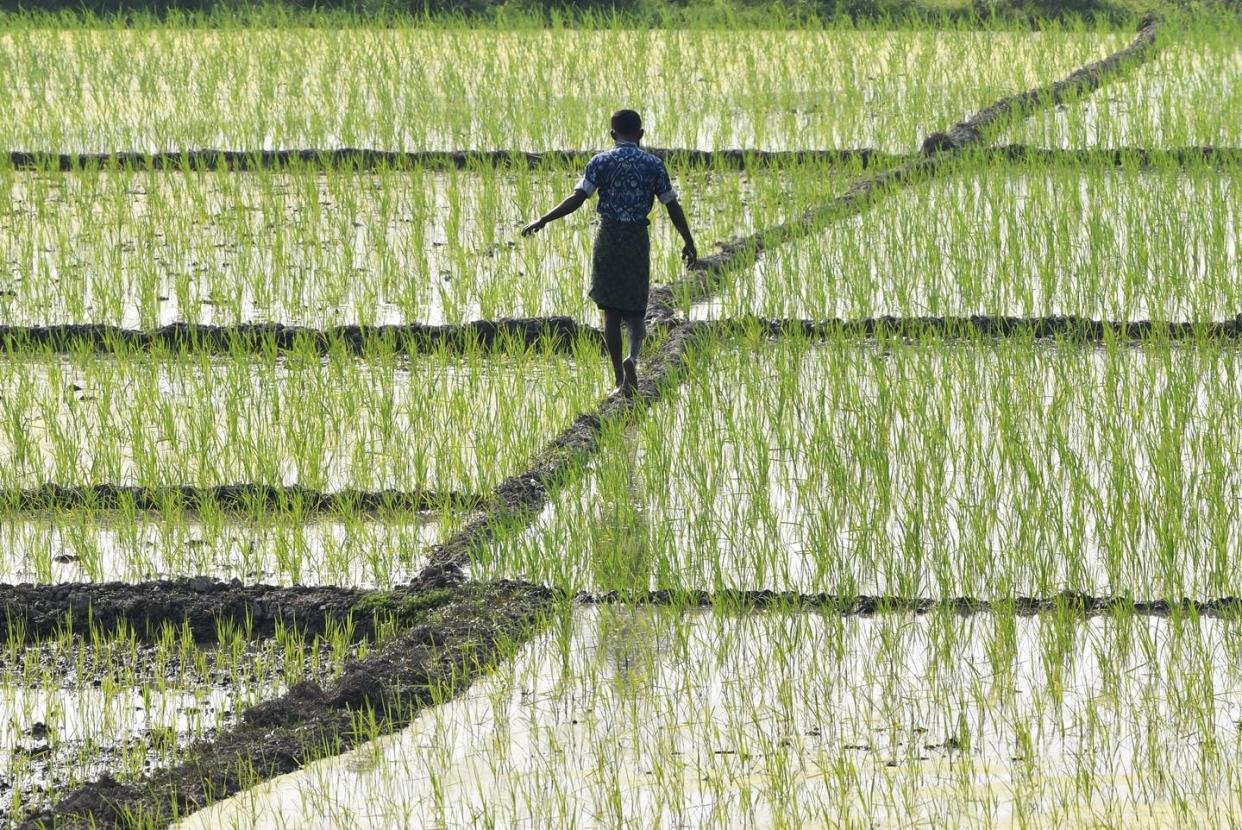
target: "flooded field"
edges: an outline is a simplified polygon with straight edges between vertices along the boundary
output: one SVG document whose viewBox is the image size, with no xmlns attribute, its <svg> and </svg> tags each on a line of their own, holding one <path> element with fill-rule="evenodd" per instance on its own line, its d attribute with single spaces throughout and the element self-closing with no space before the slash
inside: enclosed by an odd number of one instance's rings
<svg viewBox="0 0 1242 830">
<path fill-rule="evenodd" d="M 201 576 L 240 580 L 247 583 L 344 585 L 386 588 L 410 580 L 427 564 L 426 551 L 465 521 L 469 515 L 449 510 L 412 512 L 398 509 L 383 517 L 352 510 L 324 516 L 300 514 L 295 510 L 248 516 L 225 510 L 190 510 L 171 506 L 161 511 L 126 509 L 11 511 L 0 513 L 0 583 L 48 583 L 122 581 Z"/>
<path fill-rule="evenodd" d="M 496 673 L 406 731 L 241 794 L 181 823 L 178 828 L 361 828 L 462 826 L 560 827 L 913 826 L 991 827 L 1114 824 L 1149 827 L 1215 822 L 1242 807 L 1229 783 L 1237 775 L 1238 719 L 1242 717 L 1242 678 L 1235 667 L 1242 631 L 1235 622 L 1131 617 L 898 615 L 862 618 L 780 613 L 749 615 L 649 607 L 607 607 L 568 614 Z"/>
<path fill-rule="evenodd" d="M 791 20 L 647 29 L 596 16 L 521 22 L 421 19 L 371 27 L 314 12 L 306 25 L 136 18 L 116 27 L 34 16 L 0 20 L 0 108 L 0 568 L 0 825 L 23 830 L 464 827 L 1177 827 L 1238 825 L 1242 703 L 1242 519 L 1242 347 L 1239 153 L 1145 151 L 1237 142 L 1236 20 L 1178 13 L 1119 31 L 1080 22 Z M 608 111 L 637 96 L 651 147 L 822 151 L 815 158 L 713 153 L 667 157 L 703 259 L 688 271 L 664 211 L 651 216 L 653 303 L 635 391 L 612 395 L 597 312 L 588 298 L 595 205 L 531 238 L 518 231 L 573 190 L 582 167 L 548 151 L 604 147 Z M 185 157 L 77 160 L 74 154 L 194 150 L 325 150 L 193 164 Z M 435 161 L 367 151 L 458 152 Z"/>
<path fill-rule="evenodd" d="M 1242 86 L 1236 82 L 1242 74 L 1242 26 L 1235 15 L 1225 14 L 1187 23 L 1188 31 L 1166 47 L 1152 62 L 1136 71 L 1133 77 L 1079 103 L 1036 116 L 1007 133 L 1002 140 L 1048 147 L 1077 148 L 1097 146 L 1170 147 L 1197 145 L 1242 146 L 1242 125 L 1237 116 L 1242 109 Z"/>
<path fill-rule="evenodd" d="M 235 484 L 294 485 L 321 490 L 423 490 L 442 493 L 482 493 L 519 466 L 559 428 L 608 391 L 598 342 L 584 338 L 567 354 L 516 345 L 510 350 L 429 351 L 411 354 L 378 347 L 365 361 L 343 351 L 325 357 L 315 353 L 210 355 L 191 351 L 160 355 L 134 351 L 114 355 L 8 356 L 0 387 L 0 491 L 35 487 L 50 481 L 63 485 L 117 484 L 214 486 Z M 479 410 L 497 413 L 492 419 L 477 419 Z"/>
<path fill-rule="evenodd" d="M 125 780 L 176 759 L 186 747 L 235 722 L 245 708 L 307 678 L 325 679 L 339 672 L 343 661 L 366 647 L 350 644 L 348 638 L 307 643 L 293 632 L 257 645 L 246 642 L 244 631 L 236 631 L 218 646 L 200 647 L 183 632 L 171 627 L 157 643 L 141 642 L 132 632 L 66 631 L 58 639 L 24 648 L 11 639 L 0 661 L 0 798 L 13 818 L 51 803 L 62 793 L 106 773 Z"/>
</svg>

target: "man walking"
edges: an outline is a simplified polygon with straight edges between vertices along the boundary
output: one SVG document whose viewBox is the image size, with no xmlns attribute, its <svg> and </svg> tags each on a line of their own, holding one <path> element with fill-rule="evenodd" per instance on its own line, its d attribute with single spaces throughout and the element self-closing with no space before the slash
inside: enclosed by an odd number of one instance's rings
<svg viewBox="0 0 1242 830">
<path fill-rule="evenodd" d="M 697 251 L 689 226 L 662 160 L 638 148 L 644 133 L 638 112 L 621 109 L 611 116 L 611 134 L 616 147 L 593 157 L 573 193 L 544 216 L 523 228 L 522 236 L 534 234 L 550 222 L 574 213 L 592 194 L 599 193 L 598 211 L 601 219 L 594 246 L 590 296 L 604 313 L 604 336 L 613 367 L 616 384 L 615 394 L 632 395 L 637 388 L 637 367 L 641 345 L 646 333 L 645 320 L 650 284 L 650 247 L 647 216 L 656 198 L 666 207 L 669 217 L 685 243 L 681 255 L 688 266 L 697 260 Z M 629 333 L 629 355 L 623 357 L 621 329 L 623 322 Z"/>
</svg>

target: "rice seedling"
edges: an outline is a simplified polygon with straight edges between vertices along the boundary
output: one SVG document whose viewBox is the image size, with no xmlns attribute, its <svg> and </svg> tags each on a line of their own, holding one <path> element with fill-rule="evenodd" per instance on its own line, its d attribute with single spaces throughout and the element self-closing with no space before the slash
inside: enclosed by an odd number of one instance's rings
<svg viewBox="0 0 1242 830">
<path fill-rule="evenodd" d="M 714 28 L 636 31 L 620 23 L 597 29 L 546 30 L 426 25 L 415 28 L 274 28 L 201 30 L 173 25 L 124 30 L 85 27 L 54 30 L 15 26 L 0 43 L 0 62 L 17 82 L 0 91 L 0 108 L 10 115 L 0 129 L 0 146 L 78 152 L 122 149 L 144 151 L 206 147 L 256 150 L 286 147 L 368 146 L 394 150 L 492 148 L 532 150 L 599 147 L 608 139 L 601 120 L 619 103 L 641 93 L 657 145 L 702 148 L 758 147 L 768 149 L 869 146 L 898 151 L 913 151 L 923 136 L 1003 95 L 1023 90 L 1109 53 L 1125 38 L 1120 34 L 1050 24 L 1039 33 L 988 31 L 867 31 L 839 24 L 805 30 L 731 31 Z"/>
<path fill-rule="evenodd" d="M 1216 824 L 1236 814 L 1239 695 L 1237 620 L 1145 618 L 1123 613 L 1087 620 L 1065 611 L 1032 617 L 883 614 L 871 617 L 617 606 L 575 611 L 462 697 L 420 718 L 407 731 L 240 794 L 177 825 L 184 828 L 504 826 L 525 821 L 543 827 L 613 826 L 792 827 L 1099 825 L 1157 826 Z"/>
<path fill-rule="evenodd" d="M 1236 80 L 1242 71 L 1242 24 L 1235 13 L 1222 11 L 1177 20 L 1166 45 L 1149 64 L 1136 70 L 1132 77 L 1101 90 L 1082 102 L 1042 113 L 1014 127 L 1002 137 L 1001 141 L 1051 147 L 1079 148 L 1096 146 L 1169 147 L 1204 145 L 1234 147 L 1242 144 L 1242 92 Z"/>
<path fill-rule="evenodd" d="M 1028 338 L 863 341 L 831 336 L 823 343 L 794 337 L 771 343 L 752 337 L 696 359 L 669 403 L 640 422 L 606 431 L 603 448 L 577 485 L 565 488 L 531 529 L 479 550 L 475 565 L 481 575 L 517 575 L 571 589 L 746 588 L 927 597 L 1050 595 L 1066 590 L 1151 598 L 1231 596 L 1242 592 L 1242 573 L 1231 555 L 1242 534 L 1234 503 L 1237 411 L 1242 402 L 1237 345 L 1222 342 L 1084 344 L 1036 342 Z"/>
<path fill-rule="evenodd" d="M 906 189 L 864 213 L 830 225 L 823 232 L 764 254 L 754 270 L 727 280 L 718 296 L 694 309 L 696 316 L 836 317 L 1013 315 L 1020 316 L 1077 315 L 1100 319 L 1198 321 L 1233 317 L 1242 307 L 1238 276 L 1242 178 L 1239 169 L 1201 166 L 1116 169 L 1093 164 L 999 167 L 966 159 L 955 176 L 927 181 Z"/>
<path fill-rule="evenodd" d="M 591 220 L 574 221 L 571 232 L 516 242 L 517 230 L 544 204 L 571 191 L 582 171 L 534 172 L 483 167 L 472 171 L 386 170 L 371 175 L 335 169 L 322 174 L 263 171 L 251 173 L 126 172 L 96 169 L 73 174 L 0 172 L 0 189 L 12 197 L 0 211 L 0 260 L 8 265 L 0 287 L 0 311 L 9 324 L 103 323 L 148 329 L 179 321 L 213 324 L 268 321 L 319 327 L 342 324 L 439 323 L 517 316 L 569 315 L 592 322 L 597 315 L 585 296 L 589 281 Z M 833 196 L 853 170 L 810 164 L 779 172 L 742 173 L 700 168 L 674 170 L 704 242 L 747 233 L 791 217 L 806 206 Z M 654 225 L 654 281 L 666 283 L 682 272 L 671 226 L 662 220 Z"/>
</svg>

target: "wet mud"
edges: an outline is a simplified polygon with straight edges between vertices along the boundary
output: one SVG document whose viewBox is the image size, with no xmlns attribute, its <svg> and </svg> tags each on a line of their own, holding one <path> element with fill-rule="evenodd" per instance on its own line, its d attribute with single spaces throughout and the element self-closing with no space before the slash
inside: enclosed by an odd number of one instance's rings
<svg viewBox="0 0 1242 830">
<path fill-rule="evenodd" d="M 1064 103 L 1100 88 L 1105 82 L 1118 76 L 1147 60 L 1154 54 L 1158 46 L 1159 18 L 1150 13 L 1140 24 L 1136 37 L 1125 47 L 1100 60 L 1079 68 L 1064 78 L 1047 85 L 1003 98 L 943 132 L 934 133 L 925 139 L 921 149 L 927 155 L 956 151 L 974 144 L 981 144 L 1016 119 L 1024 117 L 1035 111 Z"/>
<path fill-rule="evenodd" d="M 64 353 L 87 349 L 103 352 L 146 350 L 154 347 L 223 353 L 309 350 L 326 353 L 340 349 L 359 353 L 378 348 L 423 351 L 439 348 L 453 350 L 498 347 L 514 344 L 569 351 L 580 336 L 603 340 L 597 330 L 565 316 L 481 320 L 455 325 L 348 325 L 319 329 L 273 323 L 252 323 L 233 325 L 212 325 L 177 323 L 150 330 L 129 329 L 106 324 L 71 324 L 47 326 L 22 326 L 0 325 L 0 342 L 7 351 L 37 350 Z"/>
<path fill-rule="evenodd" d="M 478 509 L 484 502 L 481 496 L 450 491 L 384 489 L 379 491 L 345 490 L 325 492 L 294 485 L 235 484 L 209 487 L 177 486 L 142 487 L 107 484 L 68 486 L 46 484 L 40 487 L 13 491 L 0 490 L 0 508 L 19 511 L 88 510 L 196 511 L 207 509 L 256 514 L 278 511 L 285 515 L 361 513 L 377 514 L 448 509 L 466 511 Z"/>
<path fill-rule="evenodd" d="M 205 149 L 151 153 L 128 152 L 72 154 L 16 151 L 8 153 L 8 163 L 13 169 L 69 172 L 87 169 L 111 168 L 174 171 L 247 171 L 285 168 L 370 170 L 427 167 L 466 169 L 481 167 L 524 167 L 532 169 L 584 165 L 600 150 L 552 150 L 539 153 L 510 150 L 470 150 L 397 152 L 363 148 L 336 148 L 332 149 L 294 149 L 257 151 Z M 648 151 L 678 166 L 706 166 L 739 170 L 805 163 L 846 164 L 867 167 L 892 163 L 893 155 L 868 148 L 858 148 L 770 151 L 751 149 L 708 150 L 652 147 Z"/>
<path fill-rule="evenodd" d="M 873 337 L 916 338 L 930 334 L 947 338 L 1006 337 L 1025 337 L 1086 342 L 1193 340 L 1217 340 L 1230 341 L 1242 339 L 1242 313 L 1233 318 L 1219 321 L 1185 322 L 1145 320 L 1129 321 L 1097 320 L 1073 316 L 1014 317 L 1000 316 L 944 317 L 902 317 L 890 316 L 856 319 L 806 320 L 771 320 L 759 318 L 741 318 L 715 323 L 718 333 L 754 331 L 756 327 L 773 337 L 800 336 L 815 339 L 831 337 Z"/>
<path fill-rule="evenodd" d="M 1116 613 L 1163 617 L 1189 615 L 1235 618 L 1242 617 L 1242 597 L 1137 600 L 1129 597 L 1099 596 L 1069 591 L 1047 597 L 1020 596 L 1002 600 L 962 597 L 940 599 L 894 596 L 850 596 L 821 593 L 811 594 L 765 590 L 684 591 L 666 589 L 640 593 L 614 591 L 594 594 L 585 592 L 575 595 L 574 602 L 585 605 L 624 604 L 711 608 L 742 611 L 771 609 L 788 610 L 815 610 L 847 616 L 866 616 L 887 613 L 915 613 L 949 612 L 964 615 L 987 613 L 1008 613 L 1024 616 L 1060 612 L 1094 616 Z"/>
<path fill-rule="evenodd" d="M 379 734 L 396 730 L 407 724 L 421 709 L 442 702 L 514 650 L 536 631 L 555 599 L 546 588 L 519 582 L 470 583 L 453 589 L 450 601 L 425 615 L 424 621 L 385 643 L 363 659 L 349 662 L 340 678 L 324 686 L 311 681 L 299 683 L 282 696 L 246 709 L 239 724 L 189 749 L 180 764 L 124 783 L 107 776 L 81 787 L 51 807 L 23 821 L 21 828 L 100 828 L 160 825 L 259 782 L 297 769 L 325 754 L 345 751 Z M 359 730 L 358 711 L 374 711 L 377 730 Z"/>
<path fill-rule="evenodd" d="M 416 580 L 397 589 L 384 591 L 332 586 L 294 586 L 252 585 L 206 577 L 126 583 L 0 584 L 0 609 L 7 639 L 33 642 L 68 630 L 85 635 L 93 627 L 109 632 L 122 626 L 144 639 L 158 638 L 167 626 L 188 630 L 197 643 L 216 642 L 223 625 L 254 638 L 272 636 L 278 627 L 312 636 L 343 625 L 350 627 L 356 639 L 370 637 L 378 620 L 411 621 L 448 600 L 461 581 L 454 573 L 427 569 Z"/>
</svg>

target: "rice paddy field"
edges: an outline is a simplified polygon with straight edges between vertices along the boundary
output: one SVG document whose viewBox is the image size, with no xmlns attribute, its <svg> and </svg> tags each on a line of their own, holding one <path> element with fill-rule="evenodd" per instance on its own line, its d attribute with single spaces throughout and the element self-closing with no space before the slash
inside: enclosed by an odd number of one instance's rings
<svg viewBox="0 0 1242 830">
<path fill-rule="evenodd" d="M 1227 11 L 1170 12 L 1135 32 L 1061 21 L 1032 26 L 817 23 L 636 29 L 619 19 L 574 26 L 423 20 L 388 26 L 211 25 L 184 19 L 121 26 L 25 15 L 0 18 L 0 194 L 0 605 L 0 823 L 13 828 L 1174 827 L 1242 825 L 1242 350 L 1242 19 Z M 704 258 L 688 270 L 664 211 L 652 212 L 652 315 L 635 398 L 614 397 L 589 285 L 594 205 L 530 238 L 518 231 L 573 190 L 589 152 L 607 147 L 607 114 L 631 101 L 644 113 L 648 144 L 662 149 Z M 240 153 L 206 165 L 177 153 L 204 149 Z M 332 159 L 341 148 L 381 151 L 378 160 Z"/>
</svg>

